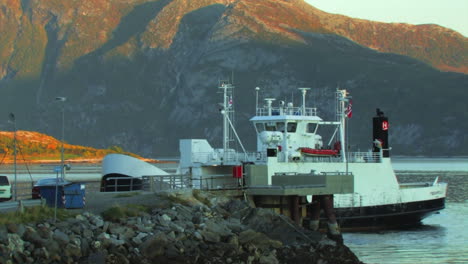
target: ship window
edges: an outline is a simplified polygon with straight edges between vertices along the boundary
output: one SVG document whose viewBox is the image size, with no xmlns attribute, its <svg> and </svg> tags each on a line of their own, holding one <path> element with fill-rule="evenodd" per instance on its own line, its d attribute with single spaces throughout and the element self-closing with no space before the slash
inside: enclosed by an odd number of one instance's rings
<svg viewBox="0 0 468 264">
<path fill-rule="evenodd" d="M 317 124 L 315 123 L 308 123 L 307 126 L 307 133 L 315 133 L 317 128 Z"/>
<path fill-rule="evenodd" d="M 259 133 L 263 132 L 265 129 L 264 124 L 262 123 L 256 123 L 255 125 L 258 132 Z"/>
<path fill-rule="evenodd" d="M 287 132 L 291 133 L 295 133 L 296 132 L 297 124 L 296 122 L 288 122 L 287 125 Z"/>
<path fill-rule="evenodd" d="M 268 131 L 276 131 L 276 127 L 275 123 L 266 123 L 265 126 L 265 130 Z"/>
<path fill-rule="evenodd" d="M 277 131 L 282 132 L 284 133 L 285 129 L 284 130 L 285 124 L 284 122 L 278 122 L 276 123 L 277 129 Z"/>
</svg>

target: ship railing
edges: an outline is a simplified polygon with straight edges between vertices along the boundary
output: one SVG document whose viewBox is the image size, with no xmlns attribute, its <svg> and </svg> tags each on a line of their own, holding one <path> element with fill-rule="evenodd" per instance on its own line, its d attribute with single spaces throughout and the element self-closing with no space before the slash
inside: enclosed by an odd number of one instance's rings
<svg viewBox="0 0 468 264">
<path fill-rule="evenodd" d="M 350 163 L 381 163 L 382 159 L 381 153 L 375 152 L 347 152 L 347 161 Z M 343 157 L 339 156 L 308 156 L 293 162 L 316 163 L 336 163 L 343 162 Z M 284 155 L 278 155 L 278 162 L 289 162 Z"/>
<path fill-rule="evenodd" d="M 192 177 L 188 174 L 178 174 L 176 175 L 155 175 L 143 176 L 144 190 L 147 191 L 175 190 L 178 189 L 190 189 L 215 190 L 234 189 L 238 189 L 242 187 L 242 178 L 235 178 L 230 174 L 218 174 L 202 175 L 198 177 Z"/>
<path fill-rule="evenodd" d="M 381 153 L 377 152 L 371 152 L 367 151 L 369 152 L 348 152 L 348 162 L 355 163 L 379 163 L 383 160 L 382 159 Z"/>
<path fill-rule="evenodd" d="M 191 183 L 190 179 L 187 175 L 177 174 L 171 174 L 169 175 L 148 175 L 142 177 L 143 186 L 143 190 L 148 191 L 152 191 L 152 192 L 156 191 L 165 190 L 175 190 L 180 189 L 191 188 Z"/>
<path fill-rule="evenodd" d="M 304 112 L 302 107 L 273 107 L 269 108 L 265 107 L 258 107 L 256 113 L 257 116 L 268 116 L 273 115 L 271 116 L 280 115 L 285 115 L 306 116 L 316 116 L 317 114 L 317 108 L 305 108 Z"/>
<path fill-rule="evenodd" d="M 230 151 L 225 153 L 211 152 L 196 152 L 192 153 L 192 162 L 194 163 L 213 164 L 217 164 L 222 162 L 225 163 L 232 163 L 232 164 L 244 162 L 264 161 L 266 158 L 266 153 L 260 152 L 253 152 L 241 153 L 233 151 Z"/>
</svg>

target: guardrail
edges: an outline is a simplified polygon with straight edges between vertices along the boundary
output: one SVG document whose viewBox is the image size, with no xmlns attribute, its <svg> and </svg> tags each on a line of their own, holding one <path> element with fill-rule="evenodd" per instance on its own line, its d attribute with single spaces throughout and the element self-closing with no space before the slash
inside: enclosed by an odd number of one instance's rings
<svg viewBox="0 0 468 264">
<path fill-rule="evenodd" d="M 232 177 L 232 175 L 219 174 L 219 175 L 202 176 L 197 178 L 194 178 L 189 175 L 180 175 L 153 175 L 143 176 L 143 189 L 147 191 L 155 191 L 177 189 L 193 188 L 207 190 L 232 189 L 237 189 L 242 188 L 241 179 L 236 179 Z"/>
<path fill-rule="evenodd" d="M 0 203 L 0 211 L 6 211 L 17 210 L 23 207 L 29 207 L 42 205 L 44 204 L 44 200 L 40 199 L 36 199 L 34 200 L 23 200 L 4 202 Z"/>
</svg>

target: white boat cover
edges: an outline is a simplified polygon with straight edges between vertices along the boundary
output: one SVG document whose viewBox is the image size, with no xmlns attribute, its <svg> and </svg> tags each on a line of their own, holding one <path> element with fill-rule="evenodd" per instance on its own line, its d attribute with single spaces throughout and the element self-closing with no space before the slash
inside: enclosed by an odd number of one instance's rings
<svg viewBox="0 0 468 264">
<path fill-rule="evenodd" d="M 105 176 L 109 174 L 117 174 L 126 175 L 132 177 L 141 178 L 142 176 L 159 175 L 168 175 L 168 173 L 152 164 L 146 162 L 141 160 L 127 155 L 119 154 L 109 154 L 104 157 L 102 164 L 102 176 Z"/>
</svg>

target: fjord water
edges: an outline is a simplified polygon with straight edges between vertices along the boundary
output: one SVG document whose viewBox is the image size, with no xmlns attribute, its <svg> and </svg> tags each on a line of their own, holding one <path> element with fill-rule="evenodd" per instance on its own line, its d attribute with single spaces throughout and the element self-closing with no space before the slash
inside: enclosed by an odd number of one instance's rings
<svg viewBox="0 0 468 264">
<path fill-rule="evenodd" d="M 403 182 L 419 181 L 432 182 L 438 175 L 440 180 L 448 183 L 448 194 L 445 209 L 423 220 L 422 225 L 407 229 L 379 231 L 356 233 L 344 233 L 344 243 L 366 264 L 385 264 L 414 263 L 435 264 L 468 263 L 468 158 L 440 159 L 418 158 L 394 158 L 393 163 L 399 180 Z"/>
</svg>

